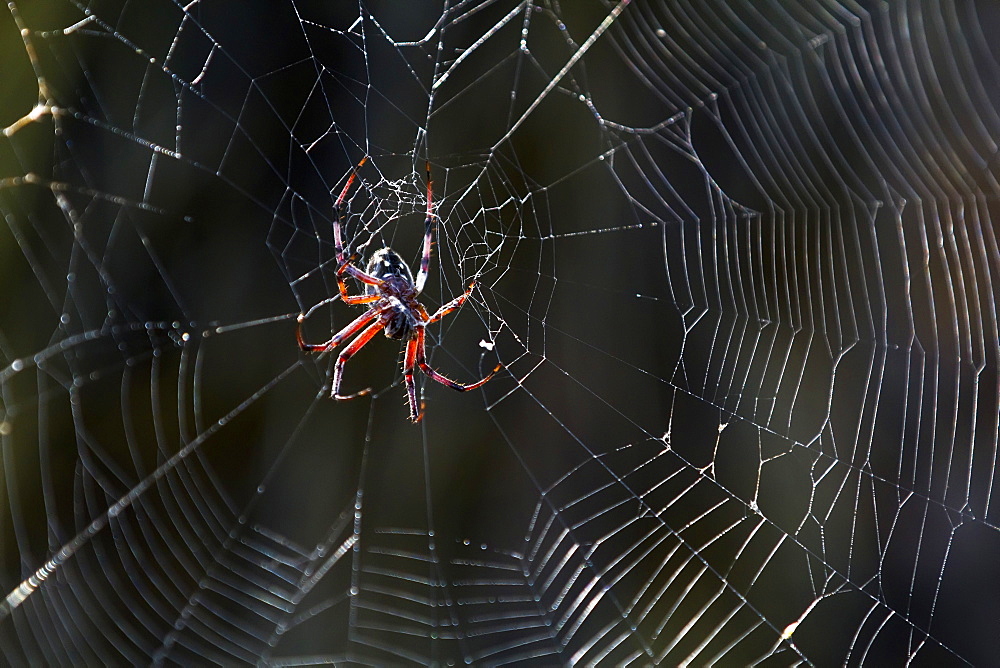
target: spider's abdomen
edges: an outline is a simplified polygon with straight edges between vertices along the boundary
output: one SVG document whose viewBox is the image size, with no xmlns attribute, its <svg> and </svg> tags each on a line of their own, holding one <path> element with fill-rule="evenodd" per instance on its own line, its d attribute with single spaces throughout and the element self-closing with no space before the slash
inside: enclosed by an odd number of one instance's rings
<svg viewBox="0 0 1000 668">
<path fill-rule="evenodd" d="M 401 282 L 412 289 L 414 282 L 411 270 L 398 254 L 390 248 L 386 247 L 375 252 L 368 261 L 365 272 L 371 276 L 384 280 L 388 280 L 399 286 Z M 369 285 L 365 288 L 370 294 L 374 294 L 376 287 Z"/>
<path fill-rule="evenodd" d="M 370 275 L 384 282 L 380 285 L 366 285 L 366 294 L 378 294 L 382 299 L 379 304 L 390 304 L 392 309 L 385 322 L 384 333 L 386 337 L 397 340 L 408 339 L 412 334 L 417 321 L 415 314 L 415 299 L 417 294 L 411 270 L 398 254 L 390 248 L 386 247 L 375 252 L 368 261 L 365 272 Z"/>
</svg>

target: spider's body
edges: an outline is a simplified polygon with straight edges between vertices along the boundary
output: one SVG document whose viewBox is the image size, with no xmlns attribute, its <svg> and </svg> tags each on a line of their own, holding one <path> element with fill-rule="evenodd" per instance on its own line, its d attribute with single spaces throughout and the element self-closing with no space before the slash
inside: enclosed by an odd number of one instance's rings
<svg viewBox="0 0 1000 668">
<path fill-rule="evenodd" d="M 406 340 L 403 368 L 412 422 L 418 422 L 423 417 L 417 402 L 413 374 L 415 365 L 435 381 L 460 391 L 475 389 L 486 382 L 501 368 L 500 364 L 486 377 L 474 383 L 462 384 L 445 377 L 427 364 L 425 348 L 425 328 L 461 306 L 473 290 L 474 281 L 463 294 L 447 303 L 431 316 L 417 298 L 427 279 L 433 241 L 432 187 L 428 163 L 427 206 L 423 252 L 420 269 L 415 281 L 409 267 L 395 251 L 387 247 L 374 252 L 363 272 L 353 264 L 353 257 L 345 260 L 340 225 L 340 207 L 356 176 L 356 170 L 349 178 L 334 206 L 334 235 L 336 256 L 338 263 L 337 281 L 342 301 L 351 305 L 370 304 L 369 309 L 323 344 L 309 344 L 303 340 L 301 328 L 307 312 L 298 317 L 297 341 L 304 352 L 328 352 L 352 335 L 359 334 L 339 355 L 335 367 L 331 391 L 331 398 L 350 399 L 370 392 L 370 388 L 350 395 L 341 395 L 339 390 L 345 363 L 381 330 L 389 339 Z M 346 273 L 365 285 L 365 294 L 349 295 L 344 279 Z M 364 158 L 357 167 L 364 164 Z"/>
<path fill-rule="evenodd" d="M 365 273 L 383 281 L 382 285 L 365 284 L 365 295 L 377 295 L 390 302 L 391 308 L 386 314 L 388 318 L 385 325 L 384 334 L 387 338 L 401 340 L 409 338 L 420 321 L 416 316 L 420 314 L 426 316 L 426 312 L 416 299 L 418 295 L 410 269 L 397 253 L 390 248 L 386 247 L 375 252 L 367 263 Z"/>
<path fill-rule="evenodd" d="M 366 273 L 381 280 L 381 285 L 365 284 L 365 294 L 370 295 L 378 295 L 381 299 L 389 302 L 389 309 L 385 315 L 386 319 L 384 334 L 387 338 L 398 340 L 408 339 L 421 321 L 420 315 L 426 317 L 426 312 L 416 299 L 418 295 L 410 269 L 397 253 L 387 246 L 373 254 L 366 267 Z"/>
</svg>

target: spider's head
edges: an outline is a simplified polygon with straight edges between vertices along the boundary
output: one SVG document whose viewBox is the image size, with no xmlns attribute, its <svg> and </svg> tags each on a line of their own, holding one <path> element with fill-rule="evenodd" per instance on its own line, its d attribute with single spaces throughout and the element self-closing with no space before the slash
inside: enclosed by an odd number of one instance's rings
<svg viewBox="0 0 1000 668">
<path fill-rule="evenodd" d="M 370 275 L 383 280 L 389 280 L 393 283 L 399 284 L 399 278 L 411 288 L 414 284 L 414 280 L 410 269 L 398 254 L 390 248 L 386 247 L 375 252 L 368 261 L 365 272 Z M 370 285 L 365 287 L 370 294 L 374 293 L 375 287 Z"/>
</svg>

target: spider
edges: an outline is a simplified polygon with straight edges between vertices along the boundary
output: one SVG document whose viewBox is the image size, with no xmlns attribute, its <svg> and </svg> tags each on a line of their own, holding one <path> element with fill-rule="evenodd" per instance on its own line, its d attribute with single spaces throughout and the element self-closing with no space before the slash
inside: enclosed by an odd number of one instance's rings
<svg viewBox="0 0 1000 668">
<path fill-rule="evenodd" d="M 414 366 L 418 367 L 430 378 L 457 391 L 467 391 L 480 387 L 492 378 L 503 365 L 499 363 L 485 378 L 470 384 L 459 383 L 434 370 L 426 361 L 425 328 L 460 307 L 474 290 L 475 281 L 471 282 L 465 292 L 442 306 L 431 316 L 417 299 L 427 280 L 432 250 L 435 217 L 432 211 L 432 185 L 429 162 L 425 165 L 427 172 L 427 207 L 422 259 L 416 280 L 400 255 L 388 247 L 376 251 L 368 261 L 364 272 L 355 266 L 356 255 L 345 260 L 340 224 L 341 206 L 357 175 L 357 170 L 366 163 L 367 157 L 362 159 L 352 172 L 334 205 L 333 227 L 336 257 L 338 264 L 337 279 L 341 300 L 350 305 L 370 305 L 367 311 L 323 343 L 311 344 L 303 341 L 302 324 L 316 307 L 298 316 L 296 336 L 301 351 L 323 353 L 333 349 L 346 339 L 360 332 L 358 336 L 340 352 L 335 365 L 330 396 L 334 399 L 345 400 L 368 394 L 371 387 L 348 395 L 339 394 L 345 363 L 382 330 L 387 338 L 406 341 L 403 370 L 409 405 L 411 422 L 418 423 L 423 417 L 422 406 L 418 406 L 414 378 Z M 350 275 L 366 286 L 363 295 L 349 295 L 344 276 Z"/>
</svg>

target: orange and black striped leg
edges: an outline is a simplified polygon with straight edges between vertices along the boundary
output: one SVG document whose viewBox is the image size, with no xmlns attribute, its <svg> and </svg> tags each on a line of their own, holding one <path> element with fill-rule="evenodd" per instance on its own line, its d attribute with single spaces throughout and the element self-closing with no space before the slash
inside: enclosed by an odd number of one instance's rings
<svg viewBox="0 0 1000 668">
<path fill-rule="evenodd" d="M 338 272 L 337 280 L 342 302 L 351 305 L 366 304 L 376 302 L 381 298 L 379 294 L 367 295 L 358 295 L 356 296 L 348 294 L 348 289 L 342 277 Z M 377 279 L 378 282 L 374 285 L 379 285 L 383 282 Z"/>
<path fill-rule="evenodd" d="M 338 270 L 337 275 L 338 288 L 343 302 L 352 305 L 371 303 L 377 301 L 380 297 L 377 295 L 365 295 L 353 296 L 348 293 L 348 289 L 343 277 L 345 273 L 350 275 L 366 285 L 372 285 L 378 287 L 384 285 L 384 281 L 368 274 L 355 267 L 352 262 L 357 259 L 356 255 L 348 259 L 348 261 L 342 264 Z"/>
<path fill-rule="evenodd" d="M 307 314 L 299 314 L 297 321 L 296 337 L 301 350 L 308 352 L 325 352 L 337 346 L 342 341 L 358 332 L 371 322 L 381 312 L 376 309 L 364 313 L 338 332 L 330 339 L 326 342 L 321 344 L 311 344 L 304 341 L 302 333 L 302 326 Z"/>
<path fill-rule="evenodd" d="M 410 410 L 410 418 L 413 423 L 418 423 L 422 418 L 422 414 L 417 403 L 416 388 L 414 380 L 414 366 L 416 361 L 418 341 L 417 337 L 411 337 L 407 343 L 405 351 L 403 370 L 406 389 L 407 391 Z"/>
<path fill-rule="evenodd" d="M 427 208 L 425 222 L 425 231 L 422 257 L 419 271 L 415 283 L 415 288 L 418 294 L 422 291 L 427 279 L 429 272 L 430 261 L 432 256 L 432 249 L 435 217 L 432 212 L 433 207 L 432 203 L 433 197 L 432 183 L 429 162 L 425 162 L 425 166 L 427 174 Z"/>
<path fill-rule="evenodd" d="M 364 165 L 367 160 L 366 155 L 358 164 L 351 174 L 333 207 L 334 213 L 333 230 L 334 234 L 335 250 L 337 260 L 341 265 L 345 264 L 343 256 L 343 244 L 340 226 L 340 208 L 349 190 L 353 184 L 357 176 L 357 170 Z"/>
<path fill-rule="evenodd" d="M 425 342 L 425 334 L 423 326 L 415 329 L 416 335 L 416 362 L 420 369 L 430 378 L 442 384 L 458 391 L 467 391 L 478 388 L 488 381 L 501 369 L 503 365 L 499 364 L 484 378 L 476 382 L 469 384 L 465 384 L 454 381 L 433 369 L 426 361 Z"/>
<path fill-rule="evenodd" d="M 331 391 L 331 398 L 339 400 L 350 399 L 370 393 L 372 388 L 367 388 L 349 395 L 340 395 L 340 388 L 344 367 L 347 361 L 374 337 L 380 331 L 384 328 L 386 323 L 381 319 L 366 329 L 340 353 L 336 362 Z"/>
<path fill-rule="evenodd" d="M 458 308 L 463 304 L 472 292 L 475 285 L 475 281 L 470 283 L 466 292 L 445 304 L 440 308 L 428 319 L 427 324 L 429 324 L 437 321 Z"/>
</svg>

